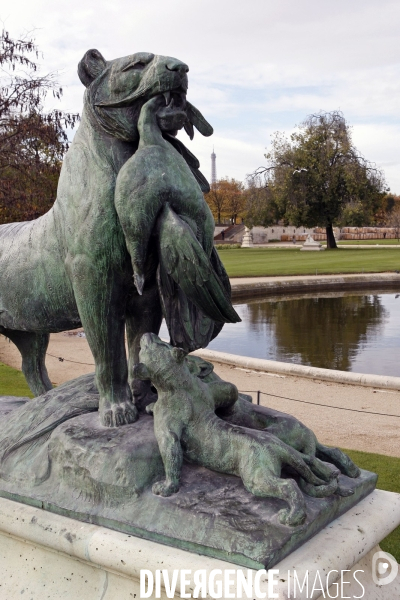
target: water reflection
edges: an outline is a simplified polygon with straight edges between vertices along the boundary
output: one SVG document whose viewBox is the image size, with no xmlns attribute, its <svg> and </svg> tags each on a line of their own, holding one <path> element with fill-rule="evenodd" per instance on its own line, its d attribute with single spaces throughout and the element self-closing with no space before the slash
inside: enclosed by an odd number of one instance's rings
<svg viewBox="0 0 400 600">
<path fill-rule="evenodd" d="M 208 348 L 242 355 L 340 370 L 400 376 L 400 294 L 386 291 L 368 292 L 334 293 L 254 299 L 234 305 L 242 319 L 242 323 L 225 326 L 217 339 L 210 344 Z M 163 326 L 162 335 L 168 337 L 165 326 Z"/>
<path fill-rule="evenodd" d="M 370 336 L 377 336 L 387 312 L 382 304 L 380 297 L 376 295 L 364 295 L 362 296 L 318 297 L 304 298 L 276 301 L 265 301 L 247 305 L 247 316 L 252 328 L 257 328 L 262 323 L 266 323 L 273 332 L 275 344 L 273 351 L 275 360 L 290 361 L 297 362 L 301 364 L 348 371 L 361 345 L 365 344 Z"/>
</svg>

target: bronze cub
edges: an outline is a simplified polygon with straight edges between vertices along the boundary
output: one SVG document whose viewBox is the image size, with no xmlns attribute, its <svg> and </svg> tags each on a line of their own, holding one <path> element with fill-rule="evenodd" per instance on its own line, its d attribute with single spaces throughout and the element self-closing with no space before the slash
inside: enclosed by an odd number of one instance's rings
<svg viewBox="0 0 400 600">
<path fill-rule="evenodd" d="M 215 414 L 216 408 L 236 401 L 238 394 L 237 387 L 221 380 L 208 384 L 190 372 L 189 365 L 185 352 L 164 342 L 155 334 L 147 333 L 141 337 L 140 363 L 136 367 L 136 377 L 143 379 L 150 379 L 158 392 L 158 399 L 153 408 L 155 433 L 165 468 L 166 479 L 153 485 L 153 493 L 168 496 L 178 491 L 183 454 L 187 460 L 219 472 L 235 475 L 241 478 L 246 489 L 256 496 L 279 498 L 287 503 L 289 507 L 279 510 L 279 519 L 281 523 L 293 526 L 301 524 L 306 519 L 305 502 L 302 494 L 295 480 L 280 478 L 282 468 L 288 466 L 295 470 L 304 481 L 306 490 L 315 486 L 316 496 L 328 496 L 338 491 L 337 470 L 328 483 L 315 475 L 306 463 L 307 457 L 266 431 L 259 431 L 228 423 Z"/>
</svg>

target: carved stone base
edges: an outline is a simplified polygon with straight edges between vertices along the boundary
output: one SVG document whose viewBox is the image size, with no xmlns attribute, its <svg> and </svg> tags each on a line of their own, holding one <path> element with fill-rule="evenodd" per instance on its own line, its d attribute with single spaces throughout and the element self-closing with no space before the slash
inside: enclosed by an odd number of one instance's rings
<svg viewBox="0 0 400 600">
<path fill-rule="evenodd" d="M 91 374 L 63 385 L 41 397 L 21 405 L 21 399 L 16 399 L 16 409 L 8 397 L 0 405 L 0 424 L 0 450 L 3 457 L 0 474 L 0 496 L 83 521 L 105 526 L 118 531 L 253 568 L 271 567 L 372 491 L 376 482 L 376 475 L 365 471 L 356 480 L 341 476 L 341 484 L 355 489 L 354 495 L 344 498 L 336 495 L 321 499 L 305 496 L 307 507 L 307 521 L 296 528 L 279 523 L 277 512 L 285 506 L 281 500 L 255 497 L 246 491 L 240 479 L 186 463 L 182 471 L 181 490 L 167 499 L 151 493 L 151 483 L 163 477 L 163 466 L 154 435 L 152 417 L 144 414 L 135 424 L 113 429 L 101 427 L 96 409 L 97 395 Z"/>
<path fill-rule="evenodd" d="M 217 580 L 223 581 L 225 572 L 229 569 L 231 578 L 236 582 L 239 571 L 246 575 L 247 571 L 226 562 L 173 548 L 90 524 L 84 523 L 35 508 L 0 498 L 0 598 L 10 600 L 30 599 L 35 600 L 69 598 L 84 598 L 88 600 L 130 600 L 141 597 L 139 582 L 142 569 L 148 569 L 154 574 L 159 569 L 167 569 L 171 582 L 175 568 L 191 570 L 190 584 L 185 587 L 185 593 L 193 591 L 194 572 L 200 568 L 208 574 L 215 569 L 222 571 Z M 275 588 L 279 600 L 311 596 L 313 581 L 322 582 L 323 590 L 314 592 L 312 599 L 328 598 L 327 587 L 332 598 L 356 598 L 362 595 L 361 583 L 365 590 L 364 600 L 392 600 L 400 598 L 400 574 L 388 585 L 380 586 L 372 581 L 373 556 L 379 549 L 378 543 L 400 523 L 400 494 L 376 490 L 355 507 L 337 519 L 288 557 L 273 567 L 279 569 L 278 584 Z M 300 592 L 300 585 L 294 586 L 294 574 L 301 585 L 308 573 L 309 594 Z M 181 598 L 183 589 L 179 575 L 173 598 Z M 261 596 L 268 597 L 268 585 L 263 576 L 260 583 Z M 340 577 L 342 569 L 344 577 L 343 594 L 340 593 Z M 161 580 L 161 597 L 165 600 L 167 595 Z M 235 586 L 228 591 L 239 597 Z M 254 593 L 250 598 L 261 597 Z M 253 581 L 257 572 L 252 571 Z M 154 589 L 151 598 L 155 598 Z"/>
<path fill-rule="evenodd" d="M 222 582 L 227 569 L 235 582 L 238 573 L 243 571 L 242 567 L 175 548 L 169 548 L 157 543 L 53 514 L 46 511 L 0 498 L 0 598 L 10 600 L 28 598 L 32 600 L 75 598 L 90 600 L 130 600 L 141 597 L 139 582 L 141 570 L 146 569 L 155 574 L 156 570 L 167 569 L 170 582 L 175 569 L 191 570 L 190 583 L 184 590 L 189 594 L 193 588 L 194 572 L 201 569 L 208 574 L 218 568 L 222 574 L 216 579 Z M 389 585 L 379 586 L 372 581 L 373 556 L 380 548 L 376 545 L 400 523 L 400 495 L 376 489 L 372 494 L 320 532 L 287 558 L 273 567 L 279 570 L 278 583 L 274 590 L 280 600 L 286 600 L 290 597 L 311 597 L 305 590 L 303 595 L 298 584 L 295 593 L 294 573 L 301 585 L 308 573 L 310 593 L 314 581 L 322 581 L 323 591 L 316 591 L 311 598 L 329 598 L 326 588 L 330 586 L 330 597 L 360 597 L 362 593 L 361 583 L 365 590 L 363 598 L 367 600 L 392 600 L 400 598 L 400 574 Z M 268 597 L 267 577 L 261 577 L 260 588 L 263 597 Z M 178 576 L 174 598 L 180 598 L 183 590 Z M 340 573 L 345 569 L 344 576 L 343 596 L 340 592 Z M 161 580 L 161 597 L 165 600 L 167 595 Z M 235 586 L 229 591 L 239 597 Z M 261 597 L 254 593 L 250 598 Z M 253 581 L 257 572 L 252 571 Z M 152 599 L 156 597 L 153 589 Z"/>
</svg>

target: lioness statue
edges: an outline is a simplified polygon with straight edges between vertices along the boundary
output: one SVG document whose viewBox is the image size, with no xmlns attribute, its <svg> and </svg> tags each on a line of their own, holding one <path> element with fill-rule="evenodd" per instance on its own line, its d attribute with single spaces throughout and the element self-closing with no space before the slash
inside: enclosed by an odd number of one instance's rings
<svg viewBox="0 0 400 600">
<path fill-rule="evenodd" d="M 194 125 L 203 135 L 211 135 L 212 128 L 197 109 L 186 100 L 188 66 L 177 59 L 146 53 L 139 53 L 107 62 L 97 50 L 89 50 L 79 64 L 78 74 L 86 89 L 81 123 L 63 163 L 59 182 L 56 202 L 48 213 L 34 221 L 0 226 L 0 331 L 16 344 L 22 356 L 22 368 L 33 394 L 39 395 L 52 388 L 44 363 L 50 333 L 83 326 L 95 361 L 96 381 L 100 396 L 100 418 L 104 426 L 117 426 L 134 422 L 139 415 L 131 396 L 139 396 L 150 390 L 150 384 L 136 381 L 132 368 L 138 359 L 140 337 L 145 331 L 158 333 L 162 318 L 162 310 L 157 283 L 158 251 L 154 236 L 149 236 L 141 264 L 140 283 L 134 287 L 132 263 L 127 242 L 115 207 L 114 196 L 117 177 L 122 167 L 137 151 L 140 136 L 138 121 L 143 105 L 153 97 L 161 97 L 166 108 L 158 118 L 157 127 L 174 150 L 182 156 L 196 188 L 206 190 L 207 182 L 199 171 L 196 159 L 174 136 L 182 126 L 192 138 Z M 230 294 L 226 274 L 214 254 L 207 257 L 222 278 L 226 297 Z M 187 322 L 199 320 L 198 307 L 187 302 L 185 317 Z M 184 293 L 176 283 L 168 299 L 171 306 L 176 306 L 175 297 L 180 302 Z M 210 328 L 206 343 L 223 325 L 217 322 L 215 331 Z M 126 329 L 129 350 L 129 364 L 126 357 L 124 335 Z M 146 179 L 147 171 L 142 173 L 142 184 Z"/>
<path fill-rule="evenodd" d="M 279 511 L 279 519 L 281 523 L 293 526 L 301 524 L 306 518 L 304 498 L 296 482 L 290 478 L 281 478 L 281 468 L 289 467 L 295 470 L 300 477 L 300 485 L 306 493 L 315 497 L 322 497 L 334 494 L 345 495 L 353 493 L 342 489 L 338 482 L 339 471 L 315 458 L 301 453 L 285 443 L 267 430 L 260 431 L 228 423 L 215 414 L 216 409 L 234 404 L 238 397 L 238 390 L 233 384 L 219 380 L 208 384 L 194 374 L 185 352 L 164 342 L 155 334 L 147 333 L 141 337 L 140 362 L 135 368 L 138 377 L 151 380 L 158 392 L 158 400 L 151 408 L 154 415 L 154 429 L 165 469 L 165 480 L 153 484 L 153 493 L 168 497 L 178 491 L 183 457 L 192 462 L 220 472 L 240 477 L 246 489 L 255 496 L 279 498 L 289 506 Z M 315 475 L 314 468 L 320 476 Z"/>
</svg>

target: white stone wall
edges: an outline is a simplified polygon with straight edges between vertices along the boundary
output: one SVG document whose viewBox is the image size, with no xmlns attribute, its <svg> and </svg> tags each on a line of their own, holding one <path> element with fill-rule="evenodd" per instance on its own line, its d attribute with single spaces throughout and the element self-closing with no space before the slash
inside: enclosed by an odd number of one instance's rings
<svg viewBox="0 0 400 600">
<path fill-rule="evenodd" d="M 228 225 L 216 225 L 215 227 L 214 236 L 219 234 L 223 230 L 227 229 Z"/>
<path fill-rule="evenodd" d="M 290 240 L 285 241 L 290 241 L 295 234 L 297 240 L 300 236 L 305 238 L 309 234 L 313 235 L 316 234 L 316 228 L 311 228 L 275 225 L 267 228 L 255 226 L 252 230 L 254 244 L 264 244 L 268 243 L 272 240 L 276 240 L 281 241 L 281 236 L 289 236 Z"/>
<path fill-rule="evenodd" d="M 285 242 L 291 242 L 294 234 L 297 242 L 304 242 L 309 234 L 317 241 L 322 241 L 326 240 L 325 228 L 312 228 L 288 226 L 275 225 L 266 228 L 258 226 L 253 227 L 251 231 L 253 238 L 253 243 L 256 245 L 268 244 L 272 241 Z M 225 243 L 242 243 L 244 232 L 244 228 L 243 231 L 237 232 L 234 236 L 225 238 Z M 229 226 L 216 226 L 214 236 L 223 230 L 227 230 Z M 338 228 L 334 228 L 334 233 L 336 240 L 341 239 L 341 230 Z M 220 239 L 215 243 L 221 243 Z"/>
<path fill-rule="evenodd" d="M 251 232 L 253 236 L 253 243 L 257 245 L 267 244 L 272 241 L 278 241 L 291 242 L 294 234 L 297 242 L 304 241 L 309 233 L 317 241 L 322 241 L 326 240 L 325 228 L 318 227 L 314 228 L 275 225 L 266 228 L 257 226 L 252 228 Z M 337 228 L 333 229 L 336 240 L 348 240 L 379 239 L 397 239 L 398 235 L 398 231 L 394 228 L 385 227 L 346 227 L 341 229 Z M 231 243 L 241 243 L 244 233 L 244 229 L 228 241 Z M 228 228 L 229 226 L 215 226 L 215 235 Z"/>
</svg>

